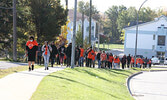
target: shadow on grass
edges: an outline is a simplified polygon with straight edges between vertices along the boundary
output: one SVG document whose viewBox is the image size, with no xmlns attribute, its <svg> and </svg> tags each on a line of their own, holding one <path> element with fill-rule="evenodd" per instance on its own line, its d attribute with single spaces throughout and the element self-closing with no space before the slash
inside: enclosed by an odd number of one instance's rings
<svg viewBox="0 0 167 100">
<path fill-rule="evenodd" d="M 47 75 L 50 77 L 54 77 L 60 79 L 65 80 L 76 83 L 83 85 L 90 88 L 98 91 L 109 95 L 117 99 L 122 99 L 118 97 L 104 91 L 94 87 L 88 85 L 74 80 L 67 78 L 54 75 Z"/>
</svg>

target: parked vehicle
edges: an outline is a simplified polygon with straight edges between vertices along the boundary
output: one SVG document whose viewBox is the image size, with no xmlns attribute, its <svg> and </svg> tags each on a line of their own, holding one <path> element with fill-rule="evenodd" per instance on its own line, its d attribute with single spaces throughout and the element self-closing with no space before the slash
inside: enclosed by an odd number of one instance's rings
<svg viewBox="0 0 167 100">
<path fill-rule="evenodd" d="M 167 65 L 167 57 L 165 57 L 164 61 L 164 65 Z"/>
<path fill-rule="evenodd" d="M 156 57 L 155 57 L 150 60 L 152 60 L 152 64 L 155 65 L 156 64 L 160 64 L 160 60 Z"/>
</svg>

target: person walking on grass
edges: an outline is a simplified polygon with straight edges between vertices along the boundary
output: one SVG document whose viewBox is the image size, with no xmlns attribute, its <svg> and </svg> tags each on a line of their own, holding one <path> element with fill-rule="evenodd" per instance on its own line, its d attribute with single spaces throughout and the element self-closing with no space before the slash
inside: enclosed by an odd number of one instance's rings
<svg viewBox="0 0 167 100">
<path fill-rule="evenodd" d="M 127 66 L 129 69 L 130 65 L 131 59 L 130 53 L 127 57 Z"/>
<path fill-rule="evenodd" d="M 125 54 L 121 60 L 122 65 L 122 69 L 124 69 L 126 64 L 126 61 L 127 59 Z"/>
<path fill-rule="evenodd" d="M 61 66 L 62 68 L 63 65 L 65 53 L 66 49 L 64 45 L 64 42 L 60 47 L 58 51 L 59 51 L 59 58 Z"/>
<path fill-rule="evenodd" d="M 51 45 L 52 51 L 50 56 L 51 62 L 51 66 L 52 68 L 55 63 L 55 60 L 56 56 L 58 53 L 57 47 L 56 47 L 54 42 L 52 42 Z"/>
<path fill-rule="evenodd" d="M 120 60 L 118 56 L 115 56 L 114 59 L 114 68 L 118 68 L 120 63 Z"/>
<path fill-rule="evenodd" d="M 28 59 L 29 71 L 34 70 L 35 58 L 37 55 L 38 43 L 33 39 L 35 38 L 31 36 L 29 39 L 29 41 L 27 41 L 26 46 L 26 53 L 25 51 L 26 55 L 27 57 L 28 55 Z"/>
<path fill-rule="evenodd" d="M 106 53 L 104 52 L 106 51 L 102 51 L 102 54 L 100 56 L 101 60 L 101 64 L 102 68 L 105 68 L 105 64 L 107 57 Z"/>
<path fill-rule="evenodd" d="M 92 64 L 94 69 L 95 67 L 95 62 L 96 54 L 93 48 L 92 50 Z"/>
<path fill-rule="evenodd" d="M 71 57 L 72 47 L 72 43 L 70 43 L 67 48 L 66 52 L 67 60 L 67 67 L 70 67 L 71 65 Z"/>
<path fill-rule="evenodd" d="M 41 44 L 38 44 L 37 57 L 37 64 L 40 65 L 41 65 L 42 61 L 41 63 L 42 55 L 42 49 Z"/>
<path fill-rule="evenodd" d="M 92 63 L 92 47 L 90 47 L 87 51 L 88 56 L 87 54 L 87 56 L 88 62 L 87 67 L 91 67 Z"/>
<path fill-rule="evenodd" d="M 42 48 L 43 53 L 44 61 L 45 70 L 49 70 L 49 67 L 48 69 L 50 55 L 52 51 L 52 50 L 51 46 L 48 44 L 48 40 L 47 42 L 46 40 Z"/>
<path fill-rule="evenodd" d="M 84 64 L 84 50 L 82 46 L 80 46 L 80 52 L 79 65 L 80 67 L 84 67 L 83 62 Z"/>
<path fill-rule="evenodd" d="M 101 61 L 100 57 L 101 55 L 101 49 L 97 54 L 97 56 L 98 68 L 101 68 Z"/>
<path fill-rule="evenodd" d="M 114 58 L 112 53 L 110 53 L 108 57 L 108 68 L 111 69 L 112 69 L 112 66 Z"/>
</svg>

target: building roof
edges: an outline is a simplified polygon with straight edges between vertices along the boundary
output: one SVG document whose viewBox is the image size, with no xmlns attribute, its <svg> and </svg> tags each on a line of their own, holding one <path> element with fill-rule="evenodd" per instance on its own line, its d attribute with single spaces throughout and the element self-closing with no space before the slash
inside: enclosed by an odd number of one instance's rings
<svg viewBox="0 0 167 100">
<path fill-rule="evenodd" d="M 153 21 L 147 22 L 139 22 L 138 26 L 140 26 L 152 23 L 159 21 L 162 17 L 163 18 L 167 21 L 167 17 L 163 15 L 159 17 L 154 19 Z M 133 22 L 135 23 L 125 27 L 124 30 L 125 30 L 136 27 L 136 22 Z"/>
<path fill-rule="evenodd" d="M 71 22 L 72 21 L 73 23 L 74 17 L 74 10 L 73 9 L 69 9 L 68 15 Z M 82 20 L 82 13 L 78 12 L 77 11 L 77 16 L 76 21 Z M 88 20 L 89 17 L 85 15 L 84 16 L 85 20 L 87 18 Z"/>
</svg>

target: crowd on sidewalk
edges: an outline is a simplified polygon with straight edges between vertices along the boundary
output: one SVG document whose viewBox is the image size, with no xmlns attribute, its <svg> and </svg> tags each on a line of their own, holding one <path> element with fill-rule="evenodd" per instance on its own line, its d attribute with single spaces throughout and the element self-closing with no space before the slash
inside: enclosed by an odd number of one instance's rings
<svg viewBox="0 0 167 100">
<path fill-rule="evenodd" d="M 151 68 L 151 59 L 143 58 L 137 58 L 136 61 L 136 66 L 134 57 L 129 54 L 128 56 L 124 55 L 124 56 L 120 58 L 120 57 L 111 53 L 108 53 L 104 51 L 98 51 L 94 48 L 90 47 L 85 50 L 84 49 L 82 45 L 80 46 L 76 46 L 75 51 L 75 65 L 78 67 L 90 67 L 95 68 L 97 64 L 98 68 L 110 68 L 108 69 L 117 68 L 123 68 L 121 69 L 133 67 L 146 68 Z M 60 66 L 66 65 L 64 66 L 70 67 L 71 65 L 71 61 L 72 43 L 69 43 L 67 47 L 66 48 L 64 43 L 60 44 L 62 45 L 56 46 L 54 42 L 50 42 L 50 44 L 46 41 L 45 41 L 43 46 L 35 41 L 34 38 L 35 37 L 30 37 L 27 43 L 26 44 L 26 55 L 28 56 L 29 70 L 30 71 L 34 69 L 35 58 L 37 58 L 36 61 L 38 65 L 44 64 L 45 68 L 45 70 L 49 70 L 48 66 L 50 61 L 51 66 L 52 68 L 56 61 L 57 63 L 57 65 L 62 65 Z"/>
</svg>

